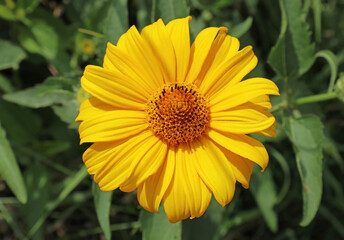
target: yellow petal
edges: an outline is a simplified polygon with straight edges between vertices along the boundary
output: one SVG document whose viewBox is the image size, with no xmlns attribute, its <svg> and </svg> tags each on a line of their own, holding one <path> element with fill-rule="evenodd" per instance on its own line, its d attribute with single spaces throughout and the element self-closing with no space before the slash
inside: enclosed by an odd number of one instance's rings
<svg viewBox="0 0 344 240">
<path fill-rule="evenodd" d="M 146 55 L 145 59 L 139 55 L 130 55 L 127 51 L 108 43 L 107 46 L 106 54 L 104 58 L 104 67 L 108 68 L 112 71 L 119 72 L 123 75 L 135 82 L 136 86 L 139 86 L 140 90 L 145 92 L 149 94 L 157 88 L 163 83 L 163 82 L 157 78 L 161 78 L 150 66 L 151 62 Z M 132 48 L 136 49 L 137 47 L 134 41 Z M 127 33 L 128 37 L 132 36 Z M 137 36 L 140 37 L 140 35 Z"/>
<path fill-rule="evenodd" d="M 269 96 L 267 95 L 261 95 L 257 97 L 250 100 L 250 102 L 260 106 L 264 108 L 265 109 L 271 109 L 272 107 Z"/>
<path fill-rule="evenodd" d="M 248 188 L 251 175 L 253 170 L 254 164 L 255 163 L 251 161 L 238 155 L 231 152 L 225 149 L 222 150 L 225 154 L 233 170 L 233 172 L 237 181 L 241 183 L 244 188 Z"/>
<path fill-rule="evenodd" d="M 225 88 L 217 94 L 211 98 L 209 104 L 213 112 L 223 111 L 229 109 L 247 102 L 259 96 L 264 95 L 279 95 L 279 90 L 277 86 L 270 80 L 262 78 L 252 78 L 247 80 L 240 82 L 229 88 L 229 89 Z"/>
<path fill-rule="evenodd" d="M 105 113 L 108 111 L 112 111 L 117 109 L 113 106 L 105 103 L 94 97 L 91 97 L 91 98 L 84 100 L 80 106 L 79 114 L 78 115 L 76 119 L 76 122 L 79 122 Z"/>
<path fill-rule="evenodd" d="M 186 82 L 191 83 L 198 83 L 194 81 L 196 81 L 199 75 L 204 75 L 207 70 L 211 64 L 218 49 L 221 45 L 225 38 L 228 29 L 224 27 L 218 28 L 210 27 L 203 30 L 199 33 L 191 47 L 190 56 L 189 70 L 187 75 Z"/>
<path fill-rule="evenodd" d="M 248 73 L 254 69 L 258 61 L 256 56 L 255 56 L 251 46 L 247 46 L 236 54 L 230 58 L 213 68 L 208 71 L 200 87 L 200 91 L 205 95 L 211 96 L 218 92 L 235 84 L 242 80 Z"/>
<path fill-rule="evenodd" d="M 188 68 L 190 53 L 190 44 L 189 23 L 192 18 L 187 16 L 186 18 L 176 19 L 169 22 L 166 26 L 166 28 L 169 33 L 174 49 L 176 58 L 177 70 L 176 82 L 184 82 L 185 78 Z"/>
<path fill-rule="evenodd" d="M 112 111 L 107 111 L 100 115 L 94 115 L 93 117 L 83 121 L 79 127 L 80 138 L 81 138 L 80 144 L 87 142 L 99 142 L 114 141 L 119 140 L 130 137 L 136 135 L 149 127 L 146 121 L 146 116 L 145 112 L 141 111 L 119 110 L 114 110 Z"/>
<path fill-rule="evenodd" d="M 166 158 L 163 164 L 160 168 L 155 174 L 151 176 L 138 187 L 137 197 L 139 202 L 142 207 L 148 211 L 155 212 L 159 212 L 159 206 L 164 195 L 167 189 L 171 182 L 172 177 L 174 173 L 175 163 L 175 150 L 169 150 Z"/>
<path fill-rule="evenodd" d="M 210 128 L 215 130 L 224 132 L 228 133 L 241 134 L 248 134 L 261 131 L 267 129 L 275 123 L 275 118 L 273 117 L 263 119 L 250 121 L 238 121 L 228 120 L 231 118 L 227 118 L 229 119 L 224 121 L 223 120 L 219 121 L 213 120 L 210 123 Z"/>
<path fill-rule="evenodd" d="M 117 188 L 127 180 L 130 175 L 130 168 L 131 163 L 137 159 L 141 159 L 145 154 L 154 144 L 152 140 L 153 135 L 151 131 L 145 131 L 139 135 L 129 139 L 127 141 L 123 141 L 119 144 L 114 146 L 111 154 L 108 158 L 106 164 L 95 173 L 94 179 L 99 185 L 102 191 L 109 191 L 113 190 Z"/>
<path fill-rule="evenodd" d="M 149 177 L 157 172 L 163 163 L 165 161 L 168 149 L 167 145 L 161 141 L 158 137 L 152 135 L 152 143 L 154 142 L 153 146 L 147 152 L 141 159 L 137 158 L 131 163 L 130 167 L 130 176 L 128 181 L 122 185 L 120 189 L 126 192 L 130 192 L 134 190 L 143 182 Z"/>
<path fill-rule="evenodd" d="M 175 170 L 173 178 L 169 187 L 164 197 L 164 208 L 167 216 L 170 222 L 174 223 L 188 217 L 198 217 L 202 215 L 209 204 L 211 198 L 211 194 L 208 188 L 204 184 L 198 175 L 193 165 L 194 159 L 189 158 L 190 154 L 184 144 L 178 145 L 178 148 L 175 157 Z"/>
<path fill-rule="evenodd" d="M 267 152 L 263 144 L 256 140 L 248 136 L 221 132 L 213 130 L 211 130 L 207 133 L 210 138 L 223 147 L 238 155 L 248 159 L 258 164 L 262 169 L 263 172 L 268 163 L 269 159 Z"/>
<path fill-rule="evenodd" d="M 227 204 L 232 200 L 235 190 L 235 184 L 236 180 L 232 169 L 225 155 L 213 142 L 208 139 L 204 137 L 201 137 L 191 143 L 191 148 L 195 157 L 194 158 L 194 165 L 199 175 L 207 186 L 213 193 L 216 200 L 223 206 Z"/>
<path fill-rule="evenodd" d="M 117 108 L 124 109 L 129 109 L 142 110 L 145 108 L 145 104 L 149 96 L 139 89 L 130 79 L 125 77 L 122 75 L 116 75 L 115 72 L 99 67 L 88 65 L 85 70 L 84 75 L 81 79 L 81 86 L 89 93 L 100 100 L 104 102 Z"/>
<path fill-rule="evenodd" d="M 141 33 L 142 38 L 146 40 L 149 46 L 157 59 L 159 64 L 160 70 L 162 70 L 164 81 L 166 83 L 172 82 L 172 83 L 176 81 L 176 58 L 172 42 L 168 32 L 165 25 L 160 18 L 158 21 L 144 28 Z"/>
</svg>

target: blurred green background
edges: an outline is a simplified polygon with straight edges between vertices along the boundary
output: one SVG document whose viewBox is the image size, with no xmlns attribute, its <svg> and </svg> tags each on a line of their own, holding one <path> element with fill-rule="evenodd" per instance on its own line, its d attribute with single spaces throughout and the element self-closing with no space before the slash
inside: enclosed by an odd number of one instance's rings
<svg viewBox="0 0 344 240">
<path fill-rule="evenodd" d="M 344 136 L 344 64 L 344 0 L 143 0 L 0 0 L 0 112 L 0 239 L 143 239 L 147 240 L 250 239 L 344 239 Z M 208 26 L 225 26 L 229 28 L 228 34 L 238 37 L 242 47 L 252 45 L 259 60 L 258 67 L 249 75 L 271 78 L 281 89 L 281 97 L 272 97 L 273 112 L 277 119 L 277 138 L 271 139 L 255 136 L 266 145 L 270 156 L 269 168 L 262 174 L 257 167 L 252 175 L 250 189 L 245 191 L 238 183 L 233 201 L 225 209 L 213 200 L 203 217 L 171 225 L 163 214 L 152 214 L 140 209 L 136 199 L 136 193 L 123 193 L 118 190 L 108 193 L 101 192 L 86 171 L 81 159 L 82 153 L 88 146 L 79 146 L 78 127 L 74 120 L 77 115 L 80 102 L 89 96 L 80 87 L 80 79 L 86 64 L 102 65 L 107 41 L 116 44 L 118 38 L 133 24 L 140 29 L 162 17 L 165 23 L 173 19 L 191 15 L 190 31 L 192 41 L 200 30 Z"/>
</svg>

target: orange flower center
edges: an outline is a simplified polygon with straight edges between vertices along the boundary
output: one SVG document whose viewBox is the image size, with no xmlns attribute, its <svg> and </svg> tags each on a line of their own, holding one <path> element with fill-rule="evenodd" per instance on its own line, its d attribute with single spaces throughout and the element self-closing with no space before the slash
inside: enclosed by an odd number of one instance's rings
<svg viewBox="0 0 344 240">
<path fill-rule="evenodd" d="M 151 128 L 154 133 L 162 137 L 164 141 L 171 145 L 177 145 L 180 143 L 190 142 L 201 135 L 205 130 L 209 121 L 209 112 L 206 99 L 198 93 L 196 86 L 189 84 L 178 83 L 174 84 L 167 84 L 155 94 L 152 97 L 148 102 L 146 111 L 148 115 L 148 120 Z"/>
</svg>

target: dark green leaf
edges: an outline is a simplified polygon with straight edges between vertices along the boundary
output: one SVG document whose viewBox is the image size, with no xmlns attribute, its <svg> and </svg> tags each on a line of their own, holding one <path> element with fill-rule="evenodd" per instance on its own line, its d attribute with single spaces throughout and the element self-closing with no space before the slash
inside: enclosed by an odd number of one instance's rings
<svg viewBox="0 0 344 240">
<path fill-rule="evenodd" d="M 22 175 L 20 171 L 13 152 L 9 143 L 7 139 L 6 140 L 6 135 L 5 131 L 2 126 L 0 122 L 0 175 L 2 175 L 10 188 L 15 195 L 21 203 L 26 203 L 27 199 L 27 194 L 25 186 L 23 180 Z"/>
<path fill-rule="evenodd" d="M 261 174 L 260 168 L 256 165 L 251 176 L 250 185 L 250 189 L 253 195 L 268 226 L 272 232 L 277 232 L 278 226 L 278 221 L 276 212 L 273 209 L 277 199 L 276 191 L 275 190 L 275 186 L 270 169 L 268 168 Z"/>
<path fill-rule="evenodd" d="M 19 63 L 26 57 L 26 53 L 19 47 L 15 45 L 10 42 L 2 40 L 0 40 L 0 50 L 1 54 L 0 61 L 0 70 L 6 69 L 9 68 L 18 68 Z"/>
<path fill-rule="evenodd" d="M 34 162 L 30 164 L 24 175 L 26 185 L 28 192 L 28 200 L 21 210 L 23 214 L 25 222 L 30 229 L 37 220 L 42 215 L 44 211 L 44 207 L 48 201 L 49 197 L 49 187 L 51 186 L 49 180 L 49 174 L 46 168 L 41 164 Z M 33 239 L 37 240 L 39 239 L 43 239 L 43 229 L 41 226 L 33 237 Z"/>
<path fill-rule="evenodd" d="M 314 61 L 314 50 L 315 46 L 311 41 L 311 35 L 308 24 L 306 23 L 305 18 L 302 14 L 302 8 L 300 0 L 284 0 L 285 7 L 288 21 L 288 28 L 290 32 L 291 36 L 292 43 L 297 57 L 298 67 L 298 74 L 299 76 L 306 72 L 310 68 Z"/>
<path fill-rule="evenodd" d="M 139 220 L 141 224 L 141 228 L 143 237 L 142 240 L 181 240 L 181 228 L 182 226 L 180 222 L 173 224 L 169 222 L 165 213 L 162 204 L 159 209 L 160 214 L 147 212 L 146 210 L 142 209 Z"/>
<path fill-rule="evenodd" d="M 110 220 L 109 219 L 110 210 L 112 197 L 112 191 L 110 192 L 105 192 L 101 191 L 98 185 L 94 182 L 93 181 L 92 187 L 92 191 L 94 198 L 94 202 L 98 220 L 101 227 L 105 235 L 106 239 L 110 240 L 111 238 Z"/>
<path fill-rule="evenodd" d="M 186 1 L 187 0 L 156 0 L 156 6 L 155 8 L 154 3 L 152 7 L 157 9 L 158 16 L 154 17 L 157 19 L 151 19 L 154 21 L 161 17 L 165 24 L 174 19 L 179 18 L 185 17 L 189 15 L 189 7 Z"/>
<path fill-rule="evenodd" d="M 318 210 L 320 204 L 322 193 L 322 161 L 323 125 L 319 118 L 313 115 L 303 116 L 305 117 L 295 118 L 290 117 L 285 119 L 285 126 L 290 139 L 293 144 L 296 157 L 296 161 L 302 184 L 303 203 L 303 217 L 300 223 L 301 226 L 307 226 L 313 219 Z"/>
<path fill-rule="evenodd" d="M 182 224 L 183 234 L 183 239 L 191 240 L 208 239 L 214 239 L 218 232 L 218 229 L 223 219 L 223 215 L 226 209 L 219 204 L 213 197 L 209 206 L 204 215 L 199 218 L 191 219 L 184 220 Z"/>
</svg>

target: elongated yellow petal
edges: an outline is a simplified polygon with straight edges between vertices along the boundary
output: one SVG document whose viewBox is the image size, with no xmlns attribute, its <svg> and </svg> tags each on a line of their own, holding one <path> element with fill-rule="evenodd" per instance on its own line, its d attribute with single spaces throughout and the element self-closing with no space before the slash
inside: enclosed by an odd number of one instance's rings
<svg viewBox="0 0 344 240">
<path fill-rule="evenodd" d="M 129 139 L 116 146 L 113 147 L 112 153 L 108 160 L 106 164 L 95 173 L 94 179 L 99 185 L 102 191 L 110 191 L 116 189 L 126 181 L 130 175 L 130 166 L 132 162 L 138 158 L 141 159 L 145 154 L 154 144 L 152 140 L 153 134 L 149 131 L 145 131 L 139 135 Z"/>
<path fill-rule="evenodd" d="M 162 78 L 155 70 L 150 68 L 151 62 L 146 55 L 145 57 L 138 55 L 130 55 L 125 51 L 118 47 L 108 43 L 105 57 L 104 58 L 104 68 L 106 65 L 111 65 L 110 70 L 119 72 L 126 77 L 132 81 L 132 84 L 139 86 L 140 90 L 149 95 L 157 88 L 160 87 L 163 82 L 158 78 Z M 134 45 L 136 43 L 131 43 Z"/>
<path fill-rule="evenodd" d="M 176 81 L 176 58 L 172 42 L 168 32 L 165 25 L 160 18 L 158 21 L 142 29 L 141 35 L 147 42 L 155 56 L 158 60 L 159 65 L 155 67 L 160 67 L 162 71 L 164 80 L 165 83 L 174 82 Z"/>
<path fill-rule="evenodd" d="M 81 103 L 79 113 L 76 119 L 76 122 L 78 122 L 82 121 L 86 119 L 92 118 L 95 116 L 97 116 L 105 113 L 108 111 L 112 111 L 117 109 L 113 106 L 105 103 L 94 97 L 90 97 L 92 98 L 87 99 Z"/>
<path fill-rule="evenodd" d="M 193 161 L 187 157 L 190 153 L 186 152 L 188 151 L 185 145 L 178 147 L 175 157 L 175 170 L 173 178 L 169 187 L 164 197 L 164 209 L 169 220 L 173 223 L 189 217 L 198 217 L 202 215 L 209 204 L 211 196 L 211 193 L 201 180 L 193 166 Z"/>
<path fill-rule="evenodd" d="M 204 94 L 206 94 L 210 97 L 214 94 L 226 87 L 232 86 L 242 80 L 244 76 L 248 74 L 257 64 L 257 58 L 254 54 L 251 46 L 247 46 L 229 59 L 218 64 L 216 68 L 212 71 L 208 71 L 200 87 L 200 91 Z"/>
<path fill-rule="evenodd" d="M 193 83 L 197 84 L 197 79 L 199 75 L 204 75 L 211 64 L 215 55 L 218 49 L 225 38 L 226 33 L 228 29 L 224 27 L 218 28 L 213 27 L 209 27 L 201 31 L 197 36 L 194 42 L 191 47 L 189 69 L 188 74 L 186 80 L 187 83 Z"/>
<path fill-rule="evenodd" d="M 175 167 L 175 150 L 169 150 L 166 158 L 163 164 L 159 170 L 155 174 L 151 176 L 138 187 L 137 197 L 139 202 L 142 207 L 148 211 L 155 212 L 159 212 L 159 206 L 164 195 L 168 187 L 171 183 L 171 180 L 173 176 Z"/>
<path fill-rule="evenodd" d="M 223 206 L 229 203 L 232 199 L 234 194 L 236 180 L 232 168 L 223 152 L 211 141 L 204 137 L 200 137 L 199 139 L 192 142 L 191 146 L 194 156 L 194 165 L 199 175 L 207 186 L 213 193 L 216 200 Z"/>
<path fill-rule="evenodd" d="M 168 148 L 167 144 L 163 143 L 158 137 L 153 136 L 151 141 L 154 142 L 153 146 L 148 151 L 141 159 L 137 158 L 131 163 L 130 167 L 130 179 L 120 187 L 121 191 L 130 192 L 134 190 L 143 182 L 149 177 L 157 172 L 165 160 L 167 154 Z"/>
<path fill-rule="evenodd" d="M 185 77 L 187 73 L 189 63 L 190 53 L 190 42 L 189 23 L 192 18 L 190 17 L 180 19 L 176 19 L 170 22 L 166 26 L 166 28 L 169 33 L 174 49 L 176 58 L 177 70 L 176 82 L 185 82 Z"/>
<path fill-rule="evenodd" d="M 142 111 L 119 110 L 115 110 L 106 112 L 100 115 L 96 115 L 82 122 L 79 127 L 79 131 L 81 140 L 80 143 L 89 142 L 99 142 L 114 141 L 119 140 L 133 136 L 139 133 L 148 128 L 148 124 L 146 122 L 146 114 Z"/>
<path fill-rule="evenodd" d="M 270 80 L 262 78 L 252 78 L 247 80 L 240 82 L 229 88 L 229 89 L 225 88 L 210 100 L 210 105 L 212 112 L 223 111 L 234 107 L 242 104 L 262 95 L 279 95 L 279 90 L 277 86 Z"/>
<path fill-rule="evenodd" d="M 129 109 L 142 110 L 145 108 L 145 104 L 147 100 L 147 96 L 141 91 L 128 79 L 123 76 L 117 75 L 113 72 L 106 69 L 94 66 L 88 65 L 85 70 L 84 75 L 81 79 L 81 86 L 88 92 L 95 97 L 108 104 L 121 109 Z"/>
<path fill-rule="evenodd" d="M 259 96 L 254 98 L 250 100 L 250 102 L 260 106 L 264 108 L 265 109 L 271 109 L 272 107 L 269 96 L 267 95 L 261 95 Z"/>
<path fill-rule="evenodd" d="M 224 132 L 228 133 L 241 134 L 247 134 L 262 131 L 268 128 L 274 124 L 275 122 L 275 118 L 273 117 L 269 117 L 269 118 L 253 121 L 216 121 L 214 120 L 210 122 L 210 128 L 215 130 Z"/>
<path fill-rule="evenodd" d="M 254 164 L 255 163 L 251 161 L 238 155 L 231 152 L 225 149 L 220 149 L 223 151 L 227 158 L 232 168 L 234 174 L 237 181 L 241 183 L 244 188 L 248 188 L 251 175 L 253 170 Z"/>
<path fill-rule="evenodd" d="M 269 159 L 267 152 L 263 144 L 256 140 L 248 136 L 244 135 L 233 134 L 221 132 L 213 130 L 211 130 L 207 133 L 210 138 L 223 147 L 238 155 L 248 159 L 258 164 L 262 169 L 263 172 L 268 163 Z"/>
</svg>

